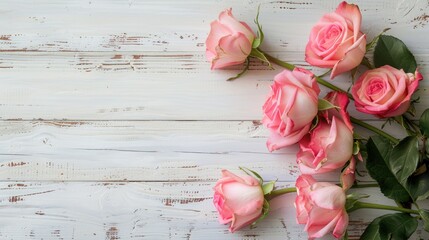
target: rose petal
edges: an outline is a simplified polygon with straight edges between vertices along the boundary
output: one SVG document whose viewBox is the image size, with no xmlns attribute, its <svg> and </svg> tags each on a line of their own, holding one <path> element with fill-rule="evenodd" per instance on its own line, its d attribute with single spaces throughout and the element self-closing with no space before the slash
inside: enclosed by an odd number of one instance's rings
<svg viewBox="0 0 429 240">
<path fill-rule="evenodd" d="M 359 65 L 366 52 L 366 35 L 362 35 L 350 48 L 348 52 L 345 55 L 343 59 L 337 62 L 332 70 L 330 77 L 332 79 L 336 77 L 338 75 L 342 73 L 350 70 Z"/>
</svg>

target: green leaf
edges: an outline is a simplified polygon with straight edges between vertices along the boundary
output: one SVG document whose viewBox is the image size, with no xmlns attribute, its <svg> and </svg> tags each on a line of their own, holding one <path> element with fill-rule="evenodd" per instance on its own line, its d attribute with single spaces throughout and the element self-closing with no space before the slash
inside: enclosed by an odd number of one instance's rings
<svg viewBox="0 0 429 240">
<path fill-rule="evenodd" d="M 413 217 L 408 214 L 402 213 L 396 213 L 394 214 L 389 214 L 376 218 L 371 222 L 365 230 L 360 239 L 365 240 L 399 240 L 408 239 L 416 230 L 418 225 L 418 221 Z"/>
<path fill-rule="evenodd" d="M 402 69 L 408 73 L 414 73 L 417 67 L 416 61 L 413 55 L 402 41 L 392 36 L 386 35 L 381 35 L 378 40 L 375 48 L 374 55 L 374 64 L 377 68 L 385 65 L 389 65 L 398 69 Z"/>
<path fill-rule="evenodd" d="M 419 212 L 424 224 L 424 227 L 425 231 L 429 232 L 429 212 L 428 210 L 420 209 Z"/>
<path fill-rule="evenodd" d="M 411 197 L 416 201 L 418 201 L 426 199 L 429 197 L 429 172 L 425 172 L 425 173 L 415 176 L 413 176 L 409 178 L 407 183 L 407 187 L 409 190 Z"/>
<path fill-rule="evenodd" d="M 318 110 L 321 111 L 330 109 L 335 108 L 339 108 L 327 100 L 323 99 L 318 99 Z"/>
<path fill-rule="evenodd" d="M 426 109 L 422 114 L 419 121 L 419 125 L 422 132 L 426 137 L 429 137 L 429 109 Z"/>
<path fill-rule="evenodd" d="M 394 148 L 389 159 L 388 158 L 388 163 L 393 174 L 395 174 L 397 179 L 402 185 L 406 184 L 408 178 L 413 174 L 416 169 L 419 162 L 419 149 L 418 140 L 416 136 L 409 136 L 400 141 Z"/>
<path fill-rule="evenodd" d="M 372 136 L 368 141 L 366 145 L 367 152 L 368 156 L 367 157 L 366 166 L 371 177 L 375 179 L 380 186 L 381 192 L 387 197 L 395 200 L 401 202 L 406 202 L 410 200 L 410 196 L 406 188 L 404 188 L 392 172 L 388 163 L 391 153 L 393 149 L 388 140 L 380 136 Z"/>
<path fill-rule="evenodd" d="M 250 54 L 250 56 L 254 57 L 266 63 L 270 66 L 271 66 L 271 64 L 264 54 L 262 52 L 255 48 L 253 48 Z"/>
<path fill-rule="evenodd" d="M 263 185 L 262 187 L 264 195 L 270 194 L 273 190 L 275 185 L 275 181 L 270 181 L 270 182 Z"/>
</svg>

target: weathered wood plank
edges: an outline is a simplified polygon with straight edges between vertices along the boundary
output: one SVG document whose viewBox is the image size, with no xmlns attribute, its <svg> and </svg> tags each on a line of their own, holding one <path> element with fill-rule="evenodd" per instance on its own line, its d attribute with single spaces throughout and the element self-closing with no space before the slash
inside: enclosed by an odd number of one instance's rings
<svg viewBox="0 0 429 240">
<path fill-rule="evenodd" d="M 262 116 L 261 107 L 269 92 L 269 87 L 275 74 L 281 71 L 281 67 L 271 70 L 257 62 L 253 62 L 251 69 L 244 78 L 229 82 L 224 80 L 240 71 L 240 67 L 234 67 L 235 70 L 211 71 L 203 53 L 143 53 L 96 53 L 14 53 L 0 54 L 0 119 L 31 119 L 115 120 L 259 120 Z M 418 117 L 429 101 L 428 81 L 421 81 L 422 89 L 416 94 L 422 98 L 417 107 Z M 306 67 L 302 52 L 288 52 L 275 55 Z M 333 82 L 347 90 L 352 80 L 346 75 Z M 429 60 L 429 54 L 420 55 L 421 71 L 425 74 Z M 371 116 L 359 113 L 350 107 L 351 114 L 364 119 L 371 119 Z M 323 72 L 319 69 L 315 69 L 317 74 Z"/>
<path fill-rule="evenodd" d="M 293 205 L 294 193 L 274 200 L 272 204 L 273 213 L 253 229 L 245 229 L 234 234 L 228 233 L 226 226 L 218 224 L 216 211 L 212 203 L 212 182 L 186 183 L 114 183 L 110 182 L 82 183 L 0 182 L 0 236 L 4 239 L 80 239 L 221 239 L 307 239 L 302 226 L 296 224 Z M 369 222 L 375 217 L 388 212 L 373 210 L 361 210 L 352 214 L 349 229 L 350 239 L 357 239 Z M 412 239 L 427 239 L 429 235 L 420 228 Z M 394 204 L 393 202 L 381 197 L 377 197 L 378 203 Z M 371 194 L 381 194 L 375 189 L 366 189 L 365 192 Z M 294 183 L 280 182 L 278 186 L 290 186 Z M 374 201 L 373 197 L 368 201 Z"/>
<path fill-rule="evenodd" d="M 236 169 L 240 166 L 251 168 L 266 176 L 271 180 L 294 181 L 299 174 L 296 162 L 297 145 L 270 154 L 265 145 L 268 132 L 259 122 L 247 121 L 140 121 L 95 121 L 91 122 L 49 121 L 0 121 L 0 180 L 34 181 L 41 180 L 72 181 L 126 180 L 163 181 L 215 181 L 221 168 Z M 338 181 L 336 173 L 320 177 L 325 180 Z M 364 136 L 369 134 L 357 128 L 357 132 Z M 386 126 L 389 131 L 397 127 Z M 371 122 L 380 126 L 381 122 Z M 402 135 L 397 130 L 395 136 Z M 362 169 L 361 174 L 365 175 L 366 171 Z M 365 176 L 360 180 L 369 180 Z"/>
<path fill-rule="evenodd" d="M 180 1 L 169 0 L 157 1 L 100 0 L 82 0 L 70 2 L 46 0 L 33 3 L 23 0 L 1 1 L 0 27 L 1 31 L 0 46 L 1 51 L 165 51 L 204 51 L 204 42 L 209 30 L 209 23 L 216 18 L 221 10 L 232 7 L 237 18 L 252 24 L 256 13 L 257 6 L 261 3 L 261 12 L 260 19 L 267 37 L 266 45 L 270 50 L 281 51 L 303 50 L 311 27 L 323 14 L 334 9 L 339 1 L 310 1 L 306 0 L 280 1 L 266 0 L 262 1 L 220 0 L 200 1 L 196 0 Z M 363 30 L 372 37 L 386 27 L 392 28 L 391 33 L 398 35 L 406 42 L 411 45 L 414 52 L 428 52 L 424 35 L 428 34 L 427 22 L 428 3 L 424 0 L 401 0 L 383 1 L 362 0 L 354 2 L 359 4 L 363 14 Z"/>
</svg>

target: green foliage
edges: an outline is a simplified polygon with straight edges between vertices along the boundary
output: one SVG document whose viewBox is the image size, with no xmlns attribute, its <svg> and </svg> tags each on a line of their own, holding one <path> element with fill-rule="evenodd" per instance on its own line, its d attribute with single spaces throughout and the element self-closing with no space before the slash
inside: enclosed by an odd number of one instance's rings
<svg viewBox="0 0 429 240">
<path fill-rule="evenodd" d="M 429 211 L 425 210 L 419 210 L 419 212 L 424 224 L 424 228 L 428 233 L 429 231 Z"/>
<path fill-rule="evenodd" d="M 421 116 L 419 122 L 420 129 L 422 133 L 423 134 L 427 137 L 429 137 L 429 109 L 426 109 Z"/>
<path fill-rule="evenodd" d="M 371 177 L 375 179 L 378 183 L 383 194 L 387 197 L 399 202 L 406 202 L 410 200 L 410 196 L 408 192 L 398 180 L 391 170 L 389 163 L 390 156 L 393 150 L 392 146 L 388 140 L 380 136 L 372 136 L 368 141 L 366 145 L 367 151 L 368 156 L 367 157 L 366 166 Z"/>
<path fill-rule="evenodd" d="M 389 65 L 393 67 L 398 69 L 402 69 L 408 73 L 414 73 L 417 67 L 416 61 L 413 55 L 402 41 L 392 36 L 386 35 L 381 35 L 378 40 L 375 48 L 374 55 L 374 63 L 375 67 L 380 67 L 385 65 Z"/>
<path fill-rule="evenodd" d="M 374 219 L 371 223 L 366 229 L 362 235 L 360 239 L 365 240 L 399 240 L 408 239 L 415 231 L 418 225 L 416 218 L 404 213 L 397 213 L 395 214 L 390 214 L 384 215 Z"/>
</svg>

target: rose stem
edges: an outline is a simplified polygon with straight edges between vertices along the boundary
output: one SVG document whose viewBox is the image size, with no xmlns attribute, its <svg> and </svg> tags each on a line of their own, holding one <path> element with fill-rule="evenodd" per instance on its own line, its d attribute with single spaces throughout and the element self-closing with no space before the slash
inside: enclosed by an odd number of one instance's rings
<svg viewBox="0 0 429 240">
<path fill-rule="evenodd" d="M 417 210 L 409 209 L 400 207 L 384 205 L 379 204 L 369 203 L 357 201 L 354 205 L 351 211 L 348 212 L 350 212 L 363 208 L 375 209 L 388 210 L 398 211 L 401 212 L 413 214 L 419 214 L 419 211 Z"/>
<path fill-rule="evenodd" d="M 367 129 L 384 137 L 388 139 L 392 142 L 396 144 L 399 142 L 396 138 L 385 132 L 373 126 L 353 117 L 350 117 L 351 121 L 356 124 Z M 270 55 L 265 52 L 261 51 L 266 57 L 269 61 L 271 61 L 276 64 L 289 70 L 293 70 L 295 67 L 295 65 L 285 62 L 274 57 Z M 351 100 L 353 100 L 353 98 L 351 94 L 336 86 L 328 82 L 317 76 L 316 75 L 316 79 L 318 83 L 322 85 L 335 91 L 346 93 Z"/>
<path fill-rule="evenodd" d="M 284 194 L 296 192 L 297 191 L 295 187 L 291 187 L 289 188 L 285 188 L 273 190 L 273 191 L 265 196 L 266 200 L 270 200 L 276 197 L 280 196 Z M 358 188 L 375 187 L 379 187 L 379 185 L 377 184 L 361 184 L 357 185 L 354 185 L 350 188 Z"/>
<path fill-rule="evenodd" d="M 349 93 L 338 87 L 328 82 L 317 76 L 315 76 L 318 83 L 322 85 L 335 91 L 337 91 L 342 92 L 347 94 L 349 98 L 353 100 L 353 96 Z M 264 52 L 263 52 L 265 56 L 266 56 L 268 60 L 273 62 L 276 64 L 289 70 L 293 70 L 295 67 L 295 65 L 287 63 L 272 56 Z"/>
<path fill-rule="evenodd" d="M 289 188 L 285 188 L 274 190 L 270 193 L 265 196 L 265 197 L 268 201 L 276 197 L 280 196 L 284 194 L 296 192 L 297 191 L 295 187 L 291 187 Z"/>
<path fill-rule="evenodd" d="M 351 116 L 350 117 L 351 122 L 356 124 L 367 129 L 384 137 L 388 139 L 395 144 L 399 143 L 399 140 L 394 137 L 391 135 L 369 124 L 362 121 Z"/>
<path fill-rule="evenodd" d="M 380 186 L 376 183 L 372 184 L 356 184 L 351 186 L 351 188 L 361 188 L 374 187 L 378 187 Z"/>
</svg>

